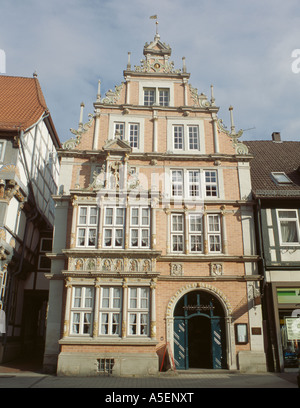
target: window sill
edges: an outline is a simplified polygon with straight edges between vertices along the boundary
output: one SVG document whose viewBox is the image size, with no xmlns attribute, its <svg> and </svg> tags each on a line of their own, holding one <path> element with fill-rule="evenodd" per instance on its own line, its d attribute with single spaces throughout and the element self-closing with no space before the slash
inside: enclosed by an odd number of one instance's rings
<svg viewBox="0 0 300 408">
<path fill-rule="evenodd" d="M 100 345 L 140 345 L 149 345 L 153 346 L 158 344 L 158 341 L 147 337 L 141 337 L 135 338 L 129 337 L 125 338 L 115 337 L 110 336 L 106 338 L 102 337 L 88 337 L 77 335 L 79 336 L 66 337 L 59 340 L 59 344 L 63 345 L 72 344 Z"/>
</svg>

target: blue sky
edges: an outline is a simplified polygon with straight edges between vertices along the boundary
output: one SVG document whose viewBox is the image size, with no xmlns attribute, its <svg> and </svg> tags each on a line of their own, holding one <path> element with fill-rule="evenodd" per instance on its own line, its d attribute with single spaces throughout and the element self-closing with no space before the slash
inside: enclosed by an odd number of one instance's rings
<svg viewBox="0 0 300 408">
<path fill-rule="evenodd" d="M 175 68 L 182 68 L 182 56 L 186 58 L 187 71 L 191 74 L 190 82 L 199 92 L 210 96 L 210 85 L 214 85 L 216 104 L 220 107 L 219 116 L 228 128 L 230 124 L 228 107 L 234 106 L 234 121 L 237 130 L 245 129 L 242 140 L 257 140 L 270 139 L 273 131 L 281 132 L 282 140 L 300 140 L 300 72 L 294 69 L 300 67 L 300 51 L 292 56 L 294 50 L 300 49 L 300 6 L 298 0 L 212 0 L 125 0 L 0 0 L 0 48 L 6 52 L 6 75 L 15 75 L 29 77 L 36 71 L 60 138 L 62 142 L 73 136 L 68 129 L 78 127 L 81 101 L 85 103 L 84 122 L 88 122 L 88 114 L 93 112 L 93 103 L 96 99 L 98 80 L 101 79 L 101 95 L 121 84 L 127 63 L 127 53 L 131 52 L 131 65 L 140 65 L 144 44 L 153 40 L 155 33 L 155 20 L 149 19 L 151 15 L 157 14 L 159 23 L 158 30 L 162 41 L 170 45 Z"/>
</svg>

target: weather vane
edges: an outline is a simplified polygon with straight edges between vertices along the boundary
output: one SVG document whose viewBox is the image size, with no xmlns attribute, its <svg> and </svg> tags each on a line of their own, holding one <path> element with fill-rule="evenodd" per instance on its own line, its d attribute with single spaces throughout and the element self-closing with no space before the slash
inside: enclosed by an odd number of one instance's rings
<svg viewBox="0 0 300 408">
<path fill-rule="evenodd" d="M 157 22 L 158 16 L 157 15 L 154 15 L 150 16 L 150 19 L 156 20 L 156 36 L 158 33 L 158 20 Z"/>
</svg>

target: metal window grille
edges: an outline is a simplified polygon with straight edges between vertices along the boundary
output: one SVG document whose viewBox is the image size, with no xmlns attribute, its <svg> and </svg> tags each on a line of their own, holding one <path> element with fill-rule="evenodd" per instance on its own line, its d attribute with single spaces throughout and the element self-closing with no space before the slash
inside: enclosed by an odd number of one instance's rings
<svg viewBox="0 0 300 408">
<path fill-rule="evenodd" d="M 114 365 L 114 359 L 112 358 L 102 358 L 97 360 L 97 369 L 98 373 L 108 374 L 108 375 L 112 374 L 112 370 Z"/>
</svg>

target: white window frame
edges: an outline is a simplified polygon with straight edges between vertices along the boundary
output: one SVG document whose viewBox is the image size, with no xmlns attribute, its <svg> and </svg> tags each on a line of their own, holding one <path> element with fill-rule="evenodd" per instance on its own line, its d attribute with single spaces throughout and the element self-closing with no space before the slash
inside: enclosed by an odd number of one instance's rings
<svg viewBox="0 0 300 408">
<path fill-rule="evenodd" d="M 189 197 L 198 198 L 202 197 L 201 186 L 202 185 L 201 180 L 201 171 L 198 169 L 190 169 L 188 170 L 187 171 L 187 179 L 188 189 L 187 196 Z"/>
<path fill-rule="evenodd" d="M 145 249 L 150 248 L 150 220 L 151 214 L 150 207 L 137 207 L 135 206 L 130 208 L 130 247 L 138 249 Z M 144 212 L 147 211 L 147 223 L 145 223 L 145 217 Z M 136 242 L 136 244 L 133 244 L 133 238 Z M 136 213 L 137 211 L 137 215 L 133 215 Z M 136 221 L 133 220 L 136 219 Z"/>
<path fill-rule="evenodd" d="M 0 149 L 0 163 L 4 162 L 5 151 L 6 147 L 6 142 L 8 141 L 4 140 L 0 140 L 0 144 L 2 147 Z"/>
<path fill-rule="evenodd" d="M 90 206 L 80 205 L 78 209 L 77 232 L 76 243 L 76 247 L 95 248 L 97 245 L 98 219 L 99 217 L 99 211 L 97 206 Z M 89 241 L 91 237 L 94 238 L 95 243 L 91 245 Z M 82 209 L 86 209 L 86 215 L 82 214 L 81 211 Z M 95 218 L 95 222 L 91 222 L 92 217 Z M 92 209 L 95 214 L 91 215 Z M 83 219 L 85 216 L 85 223 Z"/>
<path fill-rule="evenodd" d="M 125 234 L 125 222 L 126 212 L 124 207 L 118 207 L 108 206 L 104 208 L 103 231 L 103 248 L 115 248 L 119 249 L 124 248 Z M 107 214 L 107 210 L 112 210 L 112 220 L 111 224 L 107 222 L 107 218 L 111 216 Z M 118 213 L 122 210 L 122 222 L 117 222 L 120 216 Z M 122 245 L 117 245 L 116 242 L 120 237 L 122 241 Z M 111 238 L 111 245 L 106 245 L 106 240 Z M 108 231 L 111 231 L 110 238 L 109 237 Z M 118 235 L 121 230 L 122 233 L 119 237 Z"/>
<path fill-rule="evenodd" d="M 125 122 L 120 122 L 116 121 L 115 123 L 114 121 L 114 136 L 115 138 L 118 137 L 121 139 L 119 140 L 124 140 L 125 136 Z M 118 131 L 118 136 L 117 134 Z"/>
<path fill-rule="evenodd" d="M 203 214 L 199 213 L 192 213 L 190 214 L 189 215 L 189 248 L 191 253 L 203 253 Z M 197 222 L 191 222 L 195 220 Z"/>
<path fill-rule="evenodd" d="M 199 125 L 189 125 L 187 126 L 187 130 L 188 144 L 189 150 L 193 150 L 197 151 L 200 150 L 199 128 Z M 195 131 L 196 129 L 196 133 Z"/>
<path fill-rule="evenodd" d="M 182 169 L 171 169 L 171 184 L 170 182 L 171 188 L 171 197 L 183 197 L 184 189 L 184 170 Z"/>
<path fill-rule="evenodd" d="M 180 213 L 172 213 L 171 216 L 171 252 L 174 253 L 183 253 L 184 251 L 184 239 L 185 223 L 184 214 Z M 181 229 L 177 229 L 181 226 Z M 175 245 L 177 249 L 173 249 L 175 248 Z M 178 221 L 181 219 L 181 222 Z"/>
<path fill-rule="evenodd" d="M 167 119 L 167 151 L 180 154 L 205 154 L 205 143 L 204 122 L 202 119 L 184 118 L 179 119 Z M 179 145 L 174 143 L 174 129 L 177 127 L 183 127 L 183 142 L 182 147 Z M 192 146 L 193 148 L 190 148 L 190 129 L 195 128 L 197 127 L 198 137 L 198 148 L 194 148 L 196 146 Z"/>
<path fill-rule="evenodd" d="M 204 195 L 205 193 L 205 197 L 212 198 L 218 198 L 219 196 L 219 187 L 218 176 L 218 172 L 219 171 L 215 170 L 204 169 L 203 171 L 204 175 L 203 179 L 204 179 L 205 188 Z M 215 176 L 215 181 L 211 180 L 212 179 L 208 180 L 207 177 L 211 178 L 211 174 L 209 177 L 208 175 L 208 173 L 213 174 L 214 172 Z M 215 192 L 215 194 L 212 193 Z"/>
<path fill-rule="evenodd" d="M 277 216 L 280 246 L 300 246 L 300 231 L 299 216 L 298 209 L 278 209 L 276 210 Z M 285 223 L 283 222 L 291 222 L 295 223 L 296 227 L 295 231 L 297 235 L 298 240 L 297 242 L 289 241 L 284 241 L 284 236 L 283 238 L 281 223 Z M 282 217 L 280 216 L 280 212 L 290 212 L 290 213 L 294 212 L 296 216 L 292 217 Z"/>
<path fill-rule="evenodd" d="M 99 336 L 110 336 L 119 337 L 121 336 L 122 320 L 122 288 L 118 286 L 108 287 L 104 285 L 101 289 L 100 307 L 99 330 Z M 106 295 L 107 290 L 108 292 L 108 296 L 104 296 Z M 106 332 L 103 331 L 104 327 Z M 117 316 L 117 321 L 115 320 Z"/>
<path fill-rule="evenodd" d="M 156 101 L 156 89 L 154 88 L 144 88 L 143 90 L 144 106 L 151 106 L 155 105 Z"/>
<path fill-rule="evenodd" d="M 129 287 L 128 298 L 128 310 L 127 335 L 130 336 L 149 337 L 150 329 L 150 288 L 147 286 L 140 287 Z M 143 295 L 146 294 L 146 296 Z"/>
<path fill-rule="evenodd" d="M 143 105 L 146 106 L 155 106 L 166 107 L 170 106 L 170 89 L 165 87 L 154 87 L 150 88 L 146 86 L 143 90 L 143 101 L 144 101 Z"/>
<path fill-rule="evenodd" d="M 124 124 L 124 133 L 121 139 L 128 142 L 131 146 L 134 152 L 140 152 L 144 150 L 144 118 L 131 116 L 117 115 L 111 114 L 109 117 L 109 132 L 108 139 L 111 140 L 116 138 L 116 126 L 119 124 Z M 138 143 L 134 144 L 130 142 L 132 137 L 130 134 L 132 129 L 131 125 L 138 125 Z"/>
<path fill-rule="evenodd" d="M 129 123 L 129 140 L 128 138 L 129 143 L 132 148 L 139 149 L 140 141 L 140 127 L 139 123 Z"/>
<path fill-rule="evenodd" d="M 152 79 L 144 80 L 146 79 L 142 80 L 138 80 L 139 92 L 139 99 L 138 101 L 139 105 L 146 106 L 159 106 L 160 108 L 172 106 L 175 106 L 174 99 L 174 82 L 165 80 L 158 80 Z M 150 89 L 155 90 L 155 100 L 154 105 L 144 105 L 144 90 L 152 90 Z M 167 106 L 165 105 L 160 105 L 160 99 L 159 95 L 160 91 L 168 91 L 169 95 L 168 100 L 169 98 L 169 102 Z"/>
<path fill-rule="evenodd" d="M 208 249 L 210 253 L 221 253 L 222 251 L 221 227 L 221 221 L 220 214 L 207 214 L 207 229 L 208 245 Z M 213 222 L 210 222 L 212 218 Z M 210 227 L 213 226 L 213 228 Z"/>
<path fill-rule="evenodd" d="M 179 124 L 180 125 L 173 125 L 173 150 L 175 151 L 179 151 L 183 150 L 185 145 L 185 141 L 184 126 Z"/>
<path fill-rule="evenodd" d="M 169 182 L 167 179 L 166 185 L 170 185 L 170 197 L 175 199 L 177 198 L 196 199 L 200 199 L 205 198 L 214 200 L 220 198 L 220 186 L 218 174 L 218 170 L 211 170 L 199 168 L 170 168 Z M 207 181 L 206 173 L 215 173 L 215 181 Z M 212 192 L 215 192 L 215 195 L 208 195 Z"/>
<path fill-rule="evenodd" d="M 91 336 L 93 332 L 93 319 L 94 303 L 95 293 L 94 286 L 80 286 L 74 285 L 72 289 L 71 319 L 70 324 L 70 335 L 79 336 Z M 87 296 L 87 289 L 91 290 L 91 296 Z M 85 319 L 89 316 L 89 322 Z M 75 324 L 77 327 L 76 331 L 74 328 Z M 91 304 L 87 305 L 87 300 Z M 78 294 L 78 290 L 80 290 L 80 294 Z"/>
</svg>

